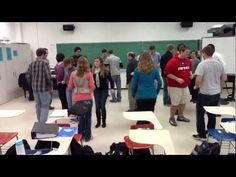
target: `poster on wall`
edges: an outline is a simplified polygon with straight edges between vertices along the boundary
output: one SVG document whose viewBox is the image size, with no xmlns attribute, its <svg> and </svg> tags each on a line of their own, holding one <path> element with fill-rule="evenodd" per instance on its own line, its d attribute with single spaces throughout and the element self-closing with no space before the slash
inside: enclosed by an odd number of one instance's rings
<svg viewBox="0 0 236 177">
<path fill-rule="evenodd" d="M 3 61 L 3 55 L 2 48 L 0 48 L 0 61 Z"/>
<path fill-rule="evenodd" d="M 18 56 L 18 51 L 17 50 L 13 50 L 13 56 L 16 56 L 14 57 Z"/>
</svg>

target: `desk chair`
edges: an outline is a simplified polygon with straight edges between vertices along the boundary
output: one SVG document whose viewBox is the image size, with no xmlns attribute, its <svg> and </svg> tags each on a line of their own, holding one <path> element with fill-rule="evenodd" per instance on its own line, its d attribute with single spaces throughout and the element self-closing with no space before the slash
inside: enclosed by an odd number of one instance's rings
<svg viewBox="0 0 236 177">
<path fill-rule="evenodd" d="M 154 155 L 154 145 L 148 144 L 146 144 L 136 143 L 130 140 L 129 136 L 125 136 L 124 139 L 126 146 L 129 150 L 130 154 L 134 155 L 132 154 L 134 154 L 134 150 L 141 149 L 151 149 L 152 154 Z M 154 129 L 154 125 L 150 123 L 151 124 L 140 124 L 132 125 L 131 124 L 130 129 L 136 129 L 140 128 L 145 129 Z"/>
</svg>

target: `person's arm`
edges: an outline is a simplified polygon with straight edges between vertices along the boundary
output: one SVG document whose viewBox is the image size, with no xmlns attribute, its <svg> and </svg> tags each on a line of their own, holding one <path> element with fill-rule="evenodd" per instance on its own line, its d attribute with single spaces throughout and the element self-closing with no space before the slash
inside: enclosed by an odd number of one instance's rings
<svg viewBox="0 0 236 177">
<path fill-rule="evenodd" d="M 123 68 L 123 64 L 120 58 L 119 59 L 120 65 L 119 63 L 120 68 Z"/>
<path fill-rule="evenodd" d="M 48 88 L 49 86 L 50 90 L 52 90 L 51 75 L 49 63 L 45 62 L 44 65 L 44 70 L 46 78 L 46 82 L 48 83 Z"/>
<path fill-rule="evenodd" d="M 167 77 L 173 80 L 174 80 L 179 83 L 181 84 L 185 81 L 183 79 L 179 78 L 174 75 L 170 73 L 170 74 L 167 75 Z"/>
<path fill-rule="evenodd" d="M 74 72 L 77 72 L 75 71 L 71 73 L 69 80 L 68 87 L 69 90 L 73 90 L 75 87 L 73 79 L 74 79 L 74 75 L 75 73 Z"/>
<path fill-rule="evenodd" d="M 195 73 L 196 77 L 194 89 L 197 89 L 201 87 L 199 86 L 201 86 L 204 74 L 204 72 L 202 64 L 200 63 L 197 67 Z"/>
<path fill-rule="evenodd" d="M 181 84 L 185 81 L 182 79 L 177 77 L 173 74 L 172 74 L 175 70 L 176 67 L 172 61 L 171 59 L 167 64 L 164 70 L 164 74 L 170 79 L 174 80 L 179 83 Z"/>
<path fill-rule="evenodd" d="M 132 96 L 135 97 L 137 91 L 138 83 L 138 76 L 139 74 L 137 68 L 134 72 L 134 74 L 132 84 Z"/>
<path fill-rule="evenodd" d="M 95 85 L 93 76 L 92 72 L 89 72 L 88 75 L 87 79 L 88 79 L 90 91 L 91 94 L 95 89 Z"/>
<path fill-rule="evenodd" d="M 114 83 L 110 73 L 109 71 L 107 77 L 110 83 L 111 90 L 112 89 L 114 89 Z"/>
<path fill-rule="evenodd" d="M 25 76 L 28 84 L 31 85 L 32 78 L 31 73 L 31 67 L 32 63 L 31 63 L 28 68 L 27 73 L 26 71 L 26 76 Z"/>
<path fill-rule="evenodd" d="M 160 90 L 162 86 L 162 81 L 160 75 L 160 73 L 157 69 L 157 73 L 156 71 L 155 76 L 157 80 L 158 85 L 157 86 L 157 95 L 158 95 Z"/>
</svg>

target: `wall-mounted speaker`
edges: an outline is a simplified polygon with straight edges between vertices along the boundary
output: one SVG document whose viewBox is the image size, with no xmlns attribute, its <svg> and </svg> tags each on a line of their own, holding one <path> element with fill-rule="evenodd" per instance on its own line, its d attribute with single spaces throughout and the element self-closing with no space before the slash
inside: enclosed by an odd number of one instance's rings
<svg viewBox="0 0 236 177">
<path fill-rule="evenodd" d="M 74 31 L 75 27 L 75 25 L 73 24 L 67 24 L 63 25 L 63 30 L 66 31 Z"/>
<path fill-rule="evenodd" d="M 193 26 L 193 22 L 181 22 L 181 24 L 180 24 L 182 28 L 189 28 Z"/>
</svg>

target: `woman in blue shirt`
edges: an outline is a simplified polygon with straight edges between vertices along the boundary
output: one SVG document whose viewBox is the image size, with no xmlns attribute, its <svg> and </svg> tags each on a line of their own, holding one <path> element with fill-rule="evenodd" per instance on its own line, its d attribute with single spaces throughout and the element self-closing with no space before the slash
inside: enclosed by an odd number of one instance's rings
<svg viewBox="0 0 236 177">
<path fill-rule="evenodd" d="M 152 111 L 154 112 L 156 100 L 158 94 L 162 85 L 162 83 L 158 69 L 156 69 L 149 53 L 147 52 L 143 52 L 140 56 L 138 66 L 135 70 L 134 73 L 132 85 L 132 93 L 134 98 L 135 96 L 137 107 L 137 111 Z M 138 123 L 142 124 L 145 123 L 150 123 L 146 121 L 139 121 Z M 155 83 L 157 81 L 157 87 Z"/>
</svg>

